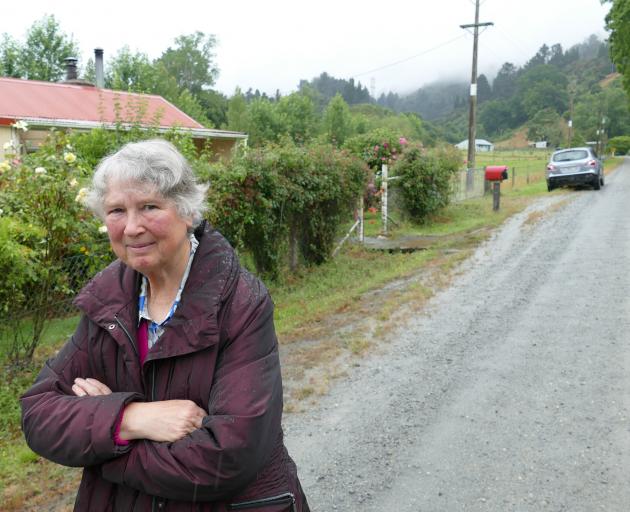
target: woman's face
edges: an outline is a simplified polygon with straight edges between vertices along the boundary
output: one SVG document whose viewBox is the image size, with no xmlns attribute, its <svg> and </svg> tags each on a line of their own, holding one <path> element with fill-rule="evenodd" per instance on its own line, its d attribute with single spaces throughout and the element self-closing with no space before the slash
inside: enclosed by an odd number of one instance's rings
<svg viewBox="0 0 630 512">
<path fill-rule="evenodd" d="M 104 203 L 104 218 L 113 251 L 126 264 L 148 277 L 179 270 L 187 264 L 190 248 L 187 231 L 192 225 L 192 219 L 180 217 L 173 202 L 162 197 L 152 186 L 136 182 L 114 182 L 109 184 Z"/>
</svg>

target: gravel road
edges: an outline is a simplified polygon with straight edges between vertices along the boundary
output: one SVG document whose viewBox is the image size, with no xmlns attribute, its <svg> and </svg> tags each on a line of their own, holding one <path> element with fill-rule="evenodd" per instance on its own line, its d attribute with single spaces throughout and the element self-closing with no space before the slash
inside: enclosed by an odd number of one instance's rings
<svg viewBox="0 0 630 512">
<path fill-rule="evenodd" d="M 314 511 L 519 511 L 624 512 L 630 509 L 630 160 L 608 178 L 602 191 L 580 190 L 546 196 L 523 213 L 512 218 L 467 261 L 449 288 L 433 297 L 424 313 L 388 335 L 389 342 L 364 359 L 309 412 L 285 416 L 286 440 Z"/>
</svg>

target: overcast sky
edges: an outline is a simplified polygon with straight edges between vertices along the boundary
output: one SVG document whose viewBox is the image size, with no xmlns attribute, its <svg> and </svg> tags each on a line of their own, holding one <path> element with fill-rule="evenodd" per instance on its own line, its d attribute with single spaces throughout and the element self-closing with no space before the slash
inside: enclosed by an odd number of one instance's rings
<svg viewBox="0 0 630 512">
<path fill-rule="evenodd" d="M 54 14 L 65 32 L 72 35 L 81 47 L 83 64 L 98 46 L 104 48 L 106 62 L 124 45 L 147 54 L 151 58 L 158 57 L 178 35 L 200 31 L 217 36 L 216 59 L 220 73 L 216 88 L 229 96 L 238 85 L 245 91 L 250 87 L 273 94 L 277 88 L 284 95 L 296 89 L 300 79 L 310 79 L 325 71 L 334 77 L 359 80 L 378 96 L 384 91 L 407 92 L 434 81 L 449 78 L 470 79 L 473 37 L 458 25 L 474 22 L 474 0 L 359 0 L 323 0 L 305 2 L 297 0 L 179 1 L 165 3 L 141 0 L 109 0 L 101 2 L 30 0 L 26 3 L 11 1 L 2 6 L 2 32 L 7 32 L 22 42 L 30 25 L 45 14 Z M 609 6 L 602 6 L 599 0 L 481 0 L 480 21 L 495 23 L 480 36 L 479 73 L 493 75 L 506 60 L 521 66 L 544 44 L 561 43 L 566 49 L 593 34 L 605 39 L 604 19 Z"/>
</svg>

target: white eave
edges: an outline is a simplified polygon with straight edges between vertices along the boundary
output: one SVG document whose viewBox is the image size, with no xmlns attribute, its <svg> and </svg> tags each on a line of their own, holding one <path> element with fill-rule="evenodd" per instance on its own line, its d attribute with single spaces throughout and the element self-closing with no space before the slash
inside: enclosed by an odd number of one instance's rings
<svg viewBox="0 0 630 512">
<path fill-rule="evenodd" d="M 77 120 L 24 117 L 20 117 L 19 119 L 27 122 L 29 126 L 38 127 L 68 128 L 88 130 L 96 128 L 104 128 L 109 130 L 113 130 L 117 128 L 117 124 L 93 121 Z M 173 126 L 175 127 L 157 127 L 158 133 L 167 133 L 174 129 L 189 133 L 195 138 L 218 139 L 248 139 L 247 133 L 222 130 L 218 130 L 205 128 L 190 128 Z M 136 126 L 129 123 L 122 123 L 119 127 L 128 130 Z M 142 128 L 153 128 L 146 126 L 142 126 Z"/>
</svg>

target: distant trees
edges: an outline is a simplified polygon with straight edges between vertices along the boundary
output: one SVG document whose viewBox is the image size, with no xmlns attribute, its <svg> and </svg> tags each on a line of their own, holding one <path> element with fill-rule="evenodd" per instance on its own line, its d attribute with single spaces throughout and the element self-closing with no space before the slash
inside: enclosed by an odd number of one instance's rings
<svg viewBox="0 0 630 512">
<path fill-rule="evenodd" d="M 478 104 L 489 100 L 492 98 L 492 90 L 489 82 L 485 74 L 480 74 L 477 79 L 477 96 Z"/>
<path fill-rule="evenodd" d="M 517 85 L 516 82 L 518 75 L 518 70 L 516 66 L 509 62 L 507 62 L 502 65 L 493 82 L 492 90 L 493 98 L 498 99 L 504 99 L 509 98 L 515 94 Z"/>
<path fill-rule="evenodd" d="M 334 78 L 324 71 L 320 76 L 314 78 L 309 81 L 303 80 L 300 81 L 298 88 L 301 92 L 305 88 L 311 88 L 316 92 L 319 97 L 319 107 L 322 109 L 335 95 L 340 94 L 346 103 L 350 105 L 364 103 L 368 103 L 372 101 L 368 89 L 362 85 L 360 81 L 356 85 L 353 77 L 348 80 Z"/>
</svg>

